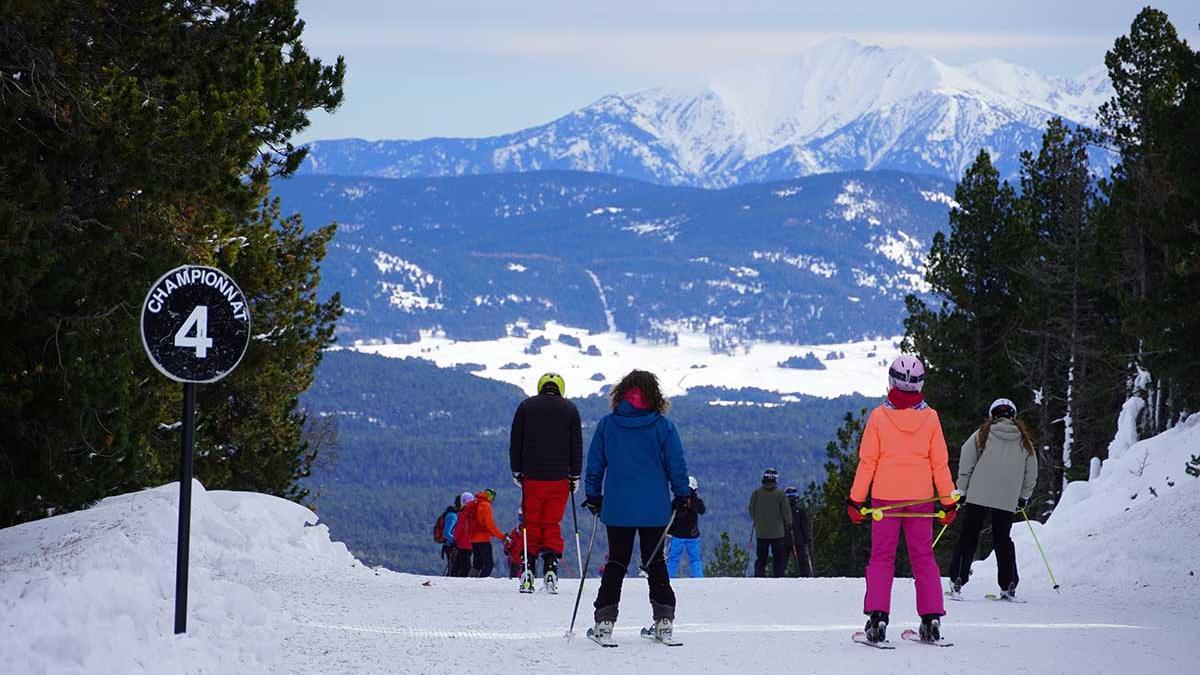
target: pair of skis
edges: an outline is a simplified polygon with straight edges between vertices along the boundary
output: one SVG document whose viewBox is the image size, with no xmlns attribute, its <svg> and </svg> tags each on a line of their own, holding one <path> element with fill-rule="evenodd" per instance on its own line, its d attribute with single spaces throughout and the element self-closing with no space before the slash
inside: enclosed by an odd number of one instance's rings
<svg viewBox="0 0 1200 675">
<path fill-rule="evenodd" d="M 665 638 L 657 636 L 651 626 L 640 630 L 640 637 L 666 646 L 673 647 L 683 646 L 683 643 L 673 638 Z M 602 637 L 595 634 L 594 629 L 590 628 L 587 631 L 588 638 L 602 647 L 609 648 L 615 648 L 619 646 L 611 637 Z"/>
<path fill-rule="evenodd" d="M 525 594 L 531 594 L 535 592 L 534 581 L 532 572 L 527 568 L 522 572 L 519 589 L 520 593 Z M 544 587 L 547 592 L 551 594 L 557 594 L 557 574 L 552 571 L 546 574 L 544 581 Z"/>
<path fill-rule="evenodd" d="M 955 643 L 940 639 L 937 641 L 929 641 L 921 639 L 919 632 L 911 629 L 906 629 L 901 633 L 901 637 L 905 640 L 935 647 L 951 647 Z M 879 649 L 886 650 L 896 649 L 895 645 L 885 640 L 881 642 L 872 642 L 868 640 L 864 631 L 857 631 L 852 636 L 852 640 L 857 643 Z"/>
</svg>

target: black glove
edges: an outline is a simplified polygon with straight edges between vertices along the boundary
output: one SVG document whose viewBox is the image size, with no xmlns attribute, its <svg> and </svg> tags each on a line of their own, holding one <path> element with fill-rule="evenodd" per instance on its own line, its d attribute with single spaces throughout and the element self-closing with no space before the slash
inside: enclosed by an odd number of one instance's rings
<svg viewBox="0 0 1200 675">
<path fill-rule="evenodd" d="M 514 482 L 517 487 L 523 487 L 523 483 L 524 479 L 523 473 L 519 472 L 512 472 L 512 477 Z"/>
<path fill-rule="evenodd" d="M 595 515 L 600 515 L 603 496 L 594 496 L 592 497 L 588 497 L 583 503 L 583 507 Z"/>
<path fill-rule="evenodd" d="M 1023 511 L 1029 501 L 1025 498 L 1018 498 L 1018 510 Z"/>
<path fill-rule="evenodd" d="M 577 492 L 580 486 L 580 476 L 569 476 L 568 480 L 570 492 L 575 493 Z"/>
<path fill-rule="evenodd" d="M 673 510 L 681 512 L 690 510 L 691 505 L 690 502 L 690 497 L 684 496 L 674 497 L 671 505 Z"/>
</svg>

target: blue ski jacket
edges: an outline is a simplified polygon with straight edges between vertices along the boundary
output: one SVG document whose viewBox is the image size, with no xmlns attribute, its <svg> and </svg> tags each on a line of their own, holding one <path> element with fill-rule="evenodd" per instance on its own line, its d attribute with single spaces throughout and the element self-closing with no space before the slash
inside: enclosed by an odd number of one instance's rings
<svg viewBox="0 0 1200 675">
<path fill-rule="evenodd" d="M 600 519 L 607 525 L 644 527 L 665 525 L 670 518 L 672 494 L 687 497 L 690 493 L 687 469 L 680 437 L 674 424 L 656 411 L 639 409 L 623 400 L 614 411 L 599 420 L 591 441 L 586 462 L 585 492 L 588 497 L 603 497 Z"/>
<path fill-rule="evenodd" d="M 458 513 L 451 511 L 446 513 L 444 520 L 443 534 L 446 545 L 454 545 L 454 531 L 458 518 Z"/>
</svg>

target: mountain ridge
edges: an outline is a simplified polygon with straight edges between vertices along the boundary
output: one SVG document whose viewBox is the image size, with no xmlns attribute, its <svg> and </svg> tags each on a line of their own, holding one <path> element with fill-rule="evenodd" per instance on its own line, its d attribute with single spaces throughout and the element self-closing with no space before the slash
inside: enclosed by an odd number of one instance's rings
<svg viewBox="0 0 1200 675">
<path fill-rule="evenodd" d="M 1021 151 L 1037 147 L 1046 119 L 1059 115 L 1076 125 L 1091 124 L 1096 108 L 1111 92 L 1104 72 L 1093 68 L 1077 78 L 1052 77 L 994 58 L 954 67 L 914 49 L 867 46 L 844 38 L 826 41 L 785 62 L 715 72 L 704 85 L 656 87 L 633 92 L 610 94 L 547 123 L 491 137 L 369 141 L 346 139 L 313 142 L 303 173 L 407 177 L 423 177 L 559 169 L 608 173 L 663 184 L 716 188 L 841 171 L 891 169 L 957 179 L 981 147 L 989 150 L 1003 175 L 1016 175 Z M 1093 160 L 1102 171 L 1108 159 L 1100 155 Z"/>
</svg>

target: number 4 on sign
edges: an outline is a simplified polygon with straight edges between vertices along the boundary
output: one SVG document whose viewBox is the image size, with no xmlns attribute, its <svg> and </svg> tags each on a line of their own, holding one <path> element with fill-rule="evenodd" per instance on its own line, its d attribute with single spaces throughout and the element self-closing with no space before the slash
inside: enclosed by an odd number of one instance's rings
<svg viewBox="0 0 1200 675">
<path fill-rule="evenodd" d="M 200 358 L 206 358 L 208 349 L 214 345 L 212 339 L 207 337 L 207 306 L 201 305 L 195 307 L 189 316 L 174 337 L 174 346 L 195 349 L 195 357 Z M 192 330 L 195 326 L 195 336 L 188 335 Z"/>
</svg>

